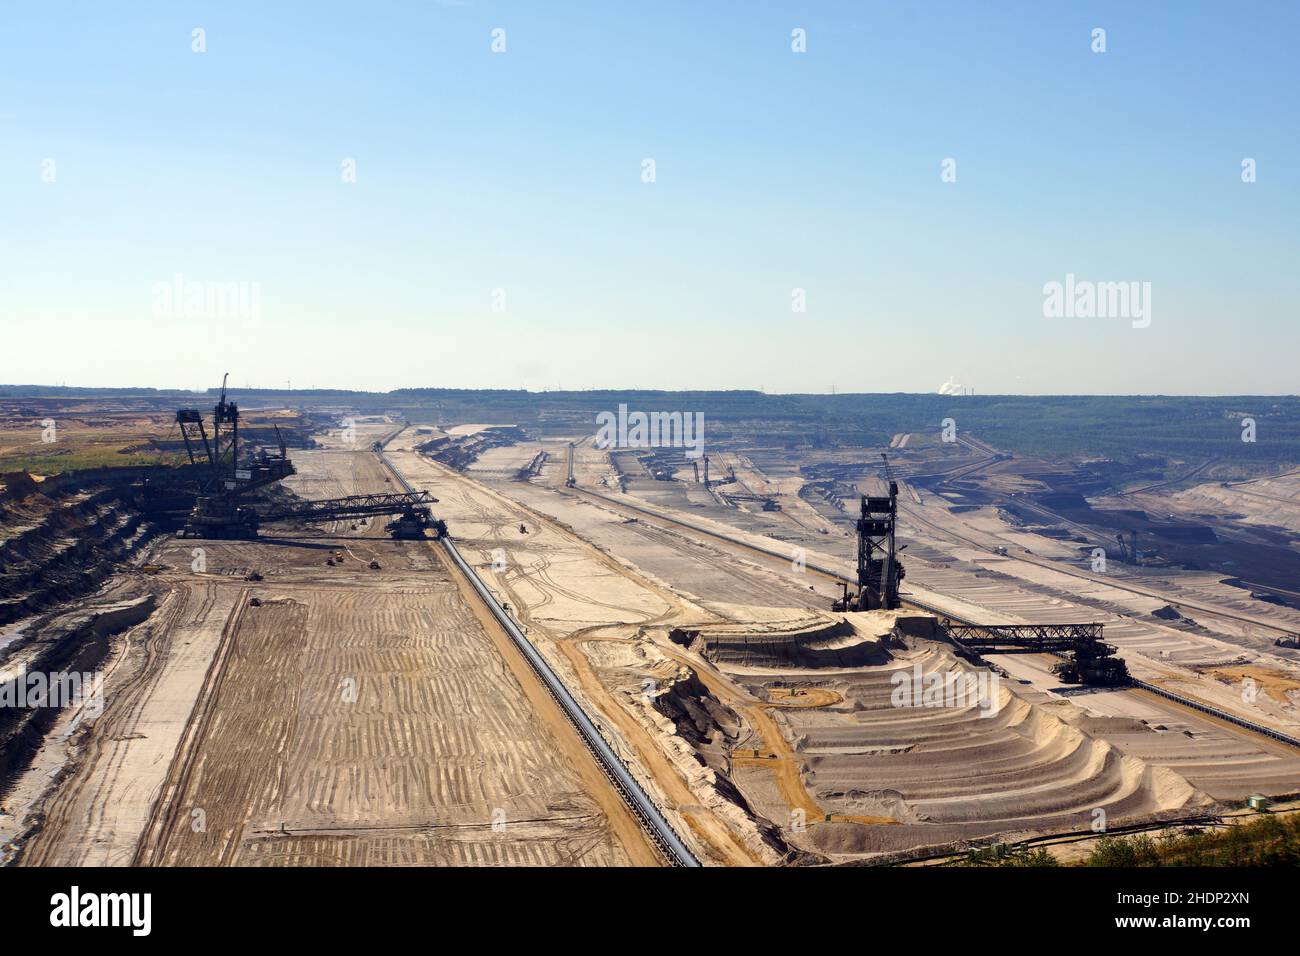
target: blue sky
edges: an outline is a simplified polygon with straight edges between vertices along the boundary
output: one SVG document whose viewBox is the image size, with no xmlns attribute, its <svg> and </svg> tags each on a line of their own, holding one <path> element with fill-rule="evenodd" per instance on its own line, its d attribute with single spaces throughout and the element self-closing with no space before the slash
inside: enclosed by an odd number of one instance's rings
<svg viewBox="0 0 1300 956">
<path fill-rule="evenodd" d="M 1296 4 L 1173 3 L 519 2 L 130 4 L 125 12 L 96 3 L 7 7 L 0 32 L 0 382 L 197 387 L 215 384 L 227 369 L 236 385 L 525 387 L 760 388 L 781 391 L 933 391 L 949 378 L 988 393 L 1294 393 L 1300 390 L 1300 131 Z M 1151 326 L 1135 330 L 1126 318 L 1044 318 L 1042 286 L 1070 273 L 1087 280 L 1151 282 Z M 258 294 L 256 315 L 158 309 L 158 284 L 241 282 Z M 1242 158 L 1257 160 L 1258 182 L 1241 183 Z M 791 52 L 791 29 L 807 30 L 807 53 Z M 1106 53 L 1091 52 L 1093 27 L 1106 29 Z M 792 289 L 806 289 L 807 313 L 792 312 Z M 956 159 L 957 182 L 941 182 L 941 162 Z M 206 53 L 191 52 L 193 28 L 206 30 Z M 491 52 L 492 29 L 505 29 L 506 53 Z M 642 159 L 655 159 L 656 182 L 642 182 Z M 346 158 L 356 160 L 356 182 L 340 176 Z"/>
</svg>

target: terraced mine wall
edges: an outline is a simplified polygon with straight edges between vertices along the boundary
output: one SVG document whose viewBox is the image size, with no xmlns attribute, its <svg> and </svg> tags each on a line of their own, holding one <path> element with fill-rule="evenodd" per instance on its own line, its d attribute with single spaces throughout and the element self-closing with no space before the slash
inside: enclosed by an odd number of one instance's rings
<svg viewBox="0 0 1300 956">
<path fill-rule="evenodd" d="M 1032 692 L 1024 695 L 1003 684 L 988 701 L 898 705 L 894 675 L 919 668 L 928 676 L 971 672 L 943 644 L 908 639 L 885 666 L 816 677 L 816 686 L 842 694 L 843 703 L 824 708 L 783 710 L 813 796 L 826 809 L 845 816 L 810 829 L 811 849 L 838 859 L 949 849 L 991 839 L 1012 840 L 1037 833 L 1064 832 L 1088 828 L 1098 808 L 1116 825 L 1204 814 L 1214 801 L 1173 769 L 1128 754 L 1100 736 L 1087 732 L 1082 711 Z M 854 814 L 890 817 L 893 825 L 858 827 L 848 819 Z M 757 690 L 758 678 L 747 682 Z"/>
<path fill-rule="evenodd" d="M 896 698 L 898 674 L 914 682 L 920 673 L 948 687 L 947 677 L 977 674 L 944 643 L 933 616 L 903 613 L 891 625 L 866 613 L 795 631 L 742 634 L 718 624 L 670 631 L 673 641 L 705 654 L 759 700 L 775 701 L 768 711 L 791 744 L 799 775 L 811 801 L 825 814 L 801 836 L 781 829 L 779 837 L 791 851 L 830 862 L 877 861 L 963 847 L 974 843 L 1088 828 L 1100 807 L 1117 826 L 1183 818 L 1207 812 L 1214 801 L 1174 768 L 1131 754 L 1089 729 L 1082 710 L 1039 694 L 993 684 L 992 697 L 901 703 Z M 655 702 L 719 780 L 719 789 L 760 822 L 779 822 L 782 803 L 766 781 L 726 762 L 742 737 L 751 745 L 737 711 L 718 702 L 699 680 L 683 680 Z"/>
<path fill-rule="evenodd" d="M 0 543 L 0 625 L 9 624 L 46 609 L 59 602 L 87 594 L 105 580 L 116 564 L 133 554 L 159 531 L 161 526 L 141 514 L 131 496 L 131 483 L 141 470 L 135 469 L 110 470 L 107 485 L 99 472 L 60 476 L 41 483 L 34 491 L 16 485 L 17 495 L 7 492 L 0 500 L 0 535 L 6 536 Z"/>
<path fill-rule="evenodd" d="M 9 645 L 6 659 L 0 669 L 0 685 L 22 679 L 24 674 L 69 674 L 95 672 L 108 654 L 112 637 L 146 620 L 155 610 L 156 598 L 149 594 L 129 600 L 113 602 L 57 618 L 34 633 Z M 0 797 L 7 792 L 17 774 L 28 766 L 61 711 L 57 706 L 35 706 L 28 700 L 25 706 L 0 706 Z M 83 685 L 85 694 L 92 691 Z"/>
<path fill-rule="evenodd" d="M 527 435 L 517 427 L 488 428 L 469 435 L 435 438 L 417 446 L 418 452 L 457 470 L 465 470 L 485 452 L 492 448 L 512 445 L 529 439 Z"/>
</svg>

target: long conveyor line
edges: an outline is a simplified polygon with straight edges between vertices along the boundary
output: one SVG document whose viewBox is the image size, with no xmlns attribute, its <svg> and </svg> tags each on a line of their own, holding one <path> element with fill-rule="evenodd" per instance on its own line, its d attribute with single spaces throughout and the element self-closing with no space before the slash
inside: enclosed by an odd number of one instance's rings
<svg viewBox="0 0 1300 956">
<path fill-rule="evenodd" d="M 439 542 L 449 558 L 466 577 L 494 617 L 501 625 L 567 717 L 633 814 L 668 861 L 676 867 L 698 867 L 700 863 L 664 816 L 659 808 L 632 774 L 542 655 L 516 624 L 456 547 L 450 535 L 443 535 Z M 415 490 L 388 458 L 381 446 L 394 436 L 390 435 L 376 452 L 383 463 L 409 494 Z"/>
</svg>

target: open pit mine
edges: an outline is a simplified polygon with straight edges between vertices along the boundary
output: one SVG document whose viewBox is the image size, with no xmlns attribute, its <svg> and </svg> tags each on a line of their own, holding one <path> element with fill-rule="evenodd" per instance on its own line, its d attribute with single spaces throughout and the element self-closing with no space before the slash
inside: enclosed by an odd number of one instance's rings
<svg viewBox="0 0 1300 956">
<path fill-rule="evenodd" d="M 158 461 L 0 475 L 0 860 L 12 865 L 802 866 L 945 863 L 1034 846 L 1070 863 L 1108 835 L 1230 826 L 1263 808 L 1287 814 L 1300 787 L 1300 608 L 1280 583 L 1239 582 L 1178 558 L 1204 534 L 1177 529 L 1218 506 L 1248 513 L 1237 534 L 1268 501 L 1300 514 L 1300 478 L 1293 474 L 1258 481 L 1076 494 L 1061 463 L 1011 454 L 968 435 L 950 445 L 899 432 L 881 443 L 798 444 L 737 424 L 701 448 L 641 445 L 600 435 L 589 413 L 519 415 L 485 406 L 475 420 L 429 402 L 390 407 L 229 395 L 223 386 L 211 407 L 76 405 L 32 411 L 68 422 L 69 443 L 111 426 L 131 431 Z M 1132 531 L 1120 526 L 1138 512 L 1165 517 Z M 1109 568 L 1087 557 L 1101 543 L 1110 548 Z"/>
</svg>

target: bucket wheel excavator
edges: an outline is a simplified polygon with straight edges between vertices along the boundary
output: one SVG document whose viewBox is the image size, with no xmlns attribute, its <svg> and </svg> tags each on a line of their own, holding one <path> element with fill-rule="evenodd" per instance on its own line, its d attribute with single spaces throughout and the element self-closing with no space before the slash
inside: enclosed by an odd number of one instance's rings
<svg viewBox="0 0 1300 956">
<path fill-rule="evenodd" d="M 239 439 L 240 413 L 236 403 L 227 399 L 228 373 L 211 417 L 211 434 L 199 409 L 178 409 L 176 418 L 191 466 L 199 470 L 199 491 L 180 534 L 188 538 L 223 539 L 256 539 L 260 525 L 285 521 L 320 522 L 390 515 L 397 516 L 384 529 L 397 539 L 424 538 L 430 531 L 437 538 L 446 533 L 446 524 L 433 516 L 429 506 L 438 500 L 426 491 L 352 496 L 342 498 L 300 502 L 260 509 L 254 507 L 248 496 L 296 473 L 277 425 L 278 453 L 269 453 L 264 449 L 242 458 Z"/>
</svg>

